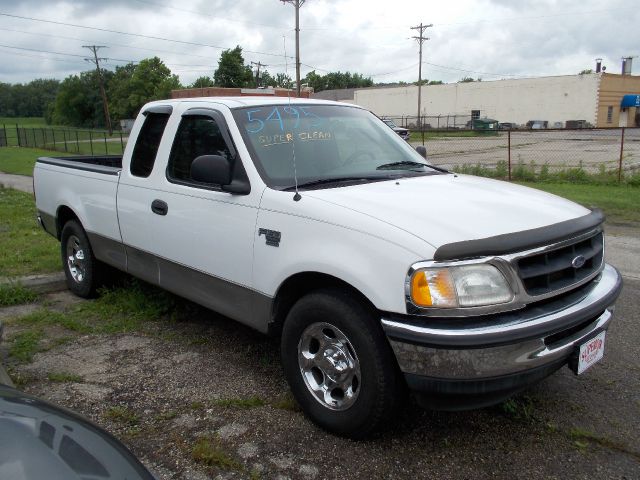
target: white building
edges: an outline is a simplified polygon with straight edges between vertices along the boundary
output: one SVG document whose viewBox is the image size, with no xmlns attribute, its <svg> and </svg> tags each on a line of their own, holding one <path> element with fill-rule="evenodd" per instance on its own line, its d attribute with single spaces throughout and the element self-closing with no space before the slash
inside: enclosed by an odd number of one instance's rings
<svg viewBox="0 0 640 480">
<path fill-rule="evenodd" d="M 532 120 L 548 121 L 549 129 L 560 123 L 563 127 L 568 120 L 583 120 L 594 126 L 605 127 L 631 126 L 638 125 L 637 108 L 625 107 L 624 96 L 640 94 L 640 76 L 595 73 L 587 74 L 432 85 L 422 87 L 421 115 L 431 117 L 460 115 L 458 122 L 472 117 L 491 118 L 503 122 L 511 122 L 522 125 Z M 394 117 L 417 116 L 418 86 L 412 86 L 354 89 L 352 99 L 336 98 L 341 101 L 351 102 L 369 109 L 379 116 Z M 320 92 L 314 96 L 331 98 L 332 93 L 341 91 Z M 437 127 L 432 117 L 424 121 Z"/>
</svg>

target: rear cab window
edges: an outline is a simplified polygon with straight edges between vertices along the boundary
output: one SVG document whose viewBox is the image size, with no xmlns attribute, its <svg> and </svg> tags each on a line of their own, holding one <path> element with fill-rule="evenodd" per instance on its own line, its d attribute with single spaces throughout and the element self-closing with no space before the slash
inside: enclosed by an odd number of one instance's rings
<svg viewBox="0 0 640 480">
<path fill-rule="evenodd" d="M 171 107 L 165 107 L 162 112 L 148 111 L 144 113 L 145 119 L 140 131 L 138 134 L 132 155 L 130 166 L 130 172 L 133 176 L 146 178 L 151 174 L 159 147 L 161 139 L 168 121 L 171 114 Z"/>
</svg>

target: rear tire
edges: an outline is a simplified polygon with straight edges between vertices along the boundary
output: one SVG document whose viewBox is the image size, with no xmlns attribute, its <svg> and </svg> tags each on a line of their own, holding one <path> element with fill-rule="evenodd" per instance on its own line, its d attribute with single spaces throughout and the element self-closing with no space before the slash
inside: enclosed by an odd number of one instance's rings
<svg viewBox="0 0 640 480">
<path fill-rule="evenodd" d="M 281 344 L 282 365 L 293 394 L 306 415 L 319 426 L 333 433 L 356 439 L 362 438 L 386 427 L 404 398 L 401 377 L 395 359 L 374 313 L 349 293 L 336 289 L 329 289 L 311 293 L 303 297 L 292 307 L 284 323 Z"/>
<path fill-rule="evenodd" d="M 74 220 L 70 220 L 64 225 L 61 235 L 61 257 L 67 285 L 70 291 L 79 296 L 85 298 L 91 298 L 95 296 L 98 288 L 102 284 L 105 266 L 95 258 L 88 238 L 84 230 L 78 221 Z"/>
</svg>

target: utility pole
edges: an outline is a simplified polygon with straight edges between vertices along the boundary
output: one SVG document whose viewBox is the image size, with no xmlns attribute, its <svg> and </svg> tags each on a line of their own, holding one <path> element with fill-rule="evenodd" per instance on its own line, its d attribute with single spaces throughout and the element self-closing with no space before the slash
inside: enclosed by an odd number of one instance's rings
<svg viewBox="0 0 640 480">
<path fill-rule="evenodd" d="M 299 98 L 301 94 L 300 71 L 300 66 L 299 35 L 299 13 L 300 7 L 304 4 L 306 0 L 280 0 L 284 3 L 289 3 L 295 6 L 295 25 L 296 47 L 296 75 L 297 95 Z"/>
<path fill-rule="evenodd" d="M 267 67 L 268 65 L 263 64 L 260 62 L 255 62 L 251 61 L 251 65 L 256 65 L 257 69 L 256 74 L 256 88 L 259 88 L 260 86 L 260 79 L 259 81 L 260 75 L 260 68 L 263 67 Z"/>
<path fill-rule="evenodd" d="M 107 48 L 104 46 L 90 45 L 84 45 L 83 48 L 89 49 L 93 54 L 93 58 L 85 58 L 85 60 L 91 63 L 95 64 L 97 71 L 100 90 L 101 95 L 103 103 L 103 107 L 106 127 L 111 136 L 113 132 L 110 117 L 106 93 L 104 86 L 104 82 L 99 62 L 107 60 L 106 58 L 98 58 L 97 54 L 98 50 L 102 48 Z"/>
<path fill-rule="evenodd" d="M 418 126 L 422 131 L 421 118 L 421 94 L 422 80 L 421 76 L 422 62 L 422 44 L 430 38 L 424 37 L 424 33 L 427 28 L 433 27 L 433 24 L 425 25 L 421 24 L 417 26 L 411 27 L 411 30 L 419 30 L 419 36 L 415 36 L 411 38 L 418 40 L 419 46 L 419 62 L 418 99 Z"/>
</svg>

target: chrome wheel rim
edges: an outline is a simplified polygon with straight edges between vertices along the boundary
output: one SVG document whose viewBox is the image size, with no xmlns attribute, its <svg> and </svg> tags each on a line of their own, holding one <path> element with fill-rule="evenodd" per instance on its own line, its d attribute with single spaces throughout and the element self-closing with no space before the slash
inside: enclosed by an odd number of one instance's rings
<svg viewBox="0 0 640 480">
<path fill-rule="evenodd" d="M 317 401 L 325 407 L 334 410 L 346 410 L 354 404 L 359 394 L 361 386 L 361 374 L 359 361 L 354 348 L 346 335 L 338 328 L 328 323 L 318 322 L 307 327 L 302 334 L 298 346 L 298 359 L 301 375 L 307 387 Z"/>
<path fill-rule="evenodd" d="M 81 283 L 85 279 L 86 266 L 84 253 L 78 237 L 72 234 L 67 240 L 66 249 L 67 264 L 69 272 L 73 280 L 77 283 Z"/>
</svg>

